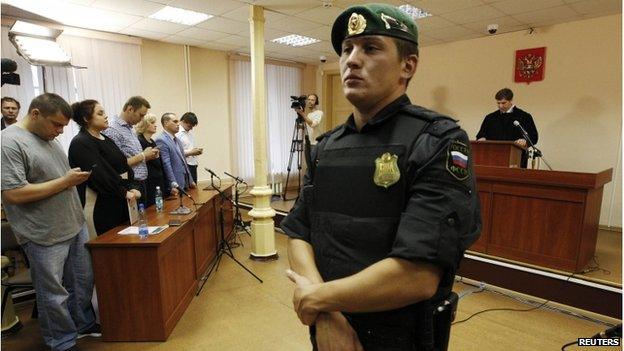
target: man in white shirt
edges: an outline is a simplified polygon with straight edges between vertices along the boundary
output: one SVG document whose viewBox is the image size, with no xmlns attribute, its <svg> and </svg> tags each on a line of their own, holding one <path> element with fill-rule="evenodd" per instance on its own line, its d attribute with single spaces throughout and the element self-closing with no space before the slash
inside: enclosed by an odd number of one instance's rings
<svg viewBox="0 0 624 351">
<path fill-rule="evenodd" d="M 306 124 L 307 132 L 311 144 L 314 145 L 316 144 L 316 137 L 321 133 L 318 133 L 317 128 L 321 122 L 323 115 L 323 111 L 318 109 L 319 102 L 317 94 L 309 94 L 306 100 L 305 112 L 303 109 L 296 109 L 297 113 L 303 118 Z"/>
<path fill-rule="evenodd" d="M 198 117 L 192 112 L 188 112 L 183 114 L 180 120 L 180 125 L 182 128 L 175 134 L 182 144 L 184 150 L 184 154 L 193 180 L 196 184 L 197 182 L 198 155 L 202 154 L 203 150 L 202 148 L 196 148 L 194 138 L 191 132 L 194 127 L 198 125 Z"/>
</svg>

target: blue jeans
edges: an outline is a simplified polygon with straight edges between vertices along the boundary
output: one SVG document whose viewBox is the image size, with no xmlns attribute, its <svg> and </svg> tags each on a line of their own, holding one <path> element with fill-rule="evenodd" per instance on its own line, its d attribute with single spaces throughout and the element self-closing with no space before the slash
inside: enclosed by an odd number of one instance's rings
<svg viewBox="0 0 624 351">
<path fill-rule="evenodd" d="M 75 345 L 78 332 L 91 328 L 95 323 L 95 316 L 91 301 L 93 290 L 93 274 L 90 256 L 85 245 L 89 238 L 86 225 L 84 225 L 74 238 L 49 246 L 44 246 L 28 241 L 23 247 L 29 261 L 32 280 L 35 288 L 40 327 L 45 343 L 53 350 L 63 351 Z"/>
</svg>

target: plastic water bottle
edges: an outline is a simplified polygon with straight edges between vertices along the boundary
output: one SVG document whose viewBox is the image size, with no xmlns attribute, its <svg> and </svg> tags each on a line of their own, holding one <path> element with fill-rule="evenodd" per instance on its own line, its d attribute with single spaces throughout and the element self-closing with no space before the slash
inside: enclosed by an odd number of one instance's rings
<svg viewBox="0 0 624 351">
<path fill-rule="evenodd" d="M 163 212 L 164 205 L 163 200 L 162 192 L 159 186 L 156 186 L 155 197 L 155 202 L 157 214 Z"/>
<path fill-rule="evenodd" d="M 140 239 L 145 239 L 149 236 L 149 231 L 145 214 L 145 211 L 144 204 L 140 203 L 139 206 L 139 218 L 138 223 L 139 231 L 138 229 Z"/>
</svg>

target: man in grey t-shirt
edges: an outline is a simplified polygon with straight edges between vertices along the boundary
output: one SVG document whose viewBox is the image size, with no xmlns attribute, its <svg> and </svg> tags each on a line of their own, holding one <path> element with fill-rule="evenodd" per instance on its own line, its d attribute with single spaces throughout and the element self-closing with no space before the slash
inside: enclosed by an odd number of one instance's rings
<svg viewBox="0 0 624 351">
<path fill-rule="evenodd" d="M 40 326 L 45 343 L 53 350 L 76 350 L 76 339 L 83 335 L 96 335 L 100 333 L 91 303 L 93 288 L 93 276 L 90 257 L 85 247 L 88 237 L 84 215 L 75 186 L 87 180 L 90 173 L 70 168 L 68 160 L 56 138 L 69 122 L 73 111 L 66 101 L 56 94 L 44 94 L 35 98 L 30 104 L 27 116 L 21 121 L 5 129 L 2 134 L 1 163 L 2 174 L 1 183 L 2 200 L 8 221 L 28 257 L 31 275 L 35 289 Z"/>
</svg>

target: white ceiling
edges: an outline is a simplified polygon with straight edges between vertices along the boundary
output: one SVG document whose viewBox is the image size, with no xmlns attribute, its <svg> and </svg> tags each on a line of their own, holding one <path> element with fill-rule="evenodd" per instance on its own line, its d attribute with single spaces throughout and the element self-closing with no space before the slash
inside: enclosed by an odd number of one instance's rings
<svg viewBox="0 0 624 351">
<path fill-rule="evenodd" d="M 339 13 L 348 6 L 370 1 L 328 0 L 68 0 L 3 0 L 2 15 L 12 15 L 5 4 L 65 25 L 128 35 L 167 42 L 249 54 L 249 3 L 265 7 L 266 56 L 276 58 L 308 63 L 317 63 L 320 55 L 326 56 L 330 62 L 337 59 L 330 42 L 331 25 Z M 498 34 L 601 16 L 621 13 L 621 0 L 391 0 L 384 1 L 395 5 L 410 4 L 430 12 L 433 16 L 418 20 L 420 46 L 424 46 L 488 36 L 486 28 L 487 24 L 499 24 Z M 165 5 L 169 5 L 210 14 L 216 16 L 192 27 L 147 18 Z M 299 48 L 293 48 L 272 43 L 272 39 L 293 33 L 314 37 L 322 42 Z M 324 7 L 323 3 L 330 3 L 332 7 Z"/>
</svg>

